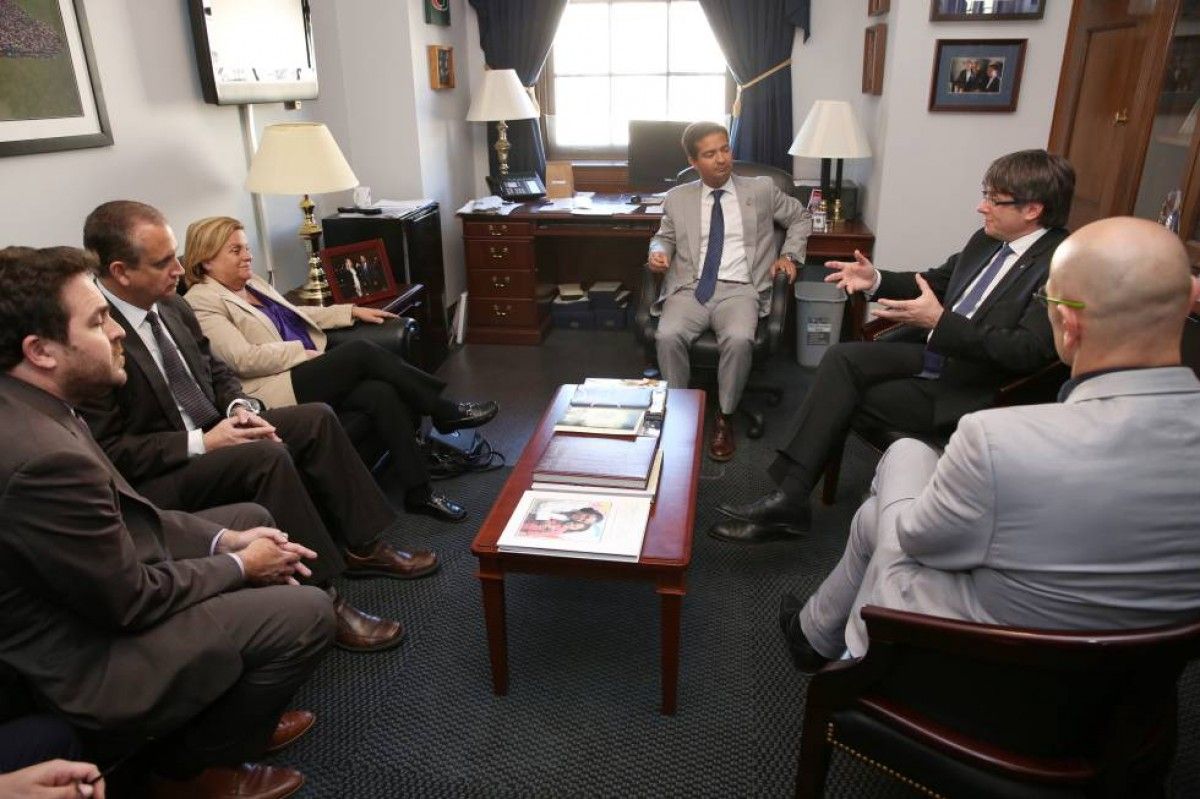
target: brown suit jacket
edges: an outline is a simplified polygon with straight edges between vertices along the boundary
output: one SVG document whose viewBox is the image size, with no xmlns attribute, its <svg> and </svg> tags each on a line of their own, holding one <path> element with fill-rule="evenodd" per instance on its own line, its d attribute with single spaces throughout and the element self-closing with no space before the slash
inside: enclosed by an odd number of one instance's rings
<svg viewBox="0 0 1200 799">
<path fill-rule="evenodd" d="M 175 728 L 213 701 L 237 680 L 242 670 L 239 648 L 219 632 L 219 622 L 203 601 L 243 584 L 238 564 L 229 556 L 208 554 L 217 525 L 186 513 L 159 510 L 129 486 L 64 402 L 22 381 L 0 374 L 0 605 L 0 659 L 25 677 L 42 697 L 82 728 L 157 735 Z"/>
</svg>

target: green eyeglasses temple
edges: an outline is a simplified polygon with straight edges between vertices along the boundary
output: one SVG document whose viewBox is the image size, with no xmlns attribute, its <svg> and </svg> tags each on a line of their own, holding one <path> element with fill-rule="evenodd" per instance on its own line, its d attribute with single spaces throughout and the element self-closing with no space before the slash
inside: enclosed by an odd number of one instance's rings
<svg viewBox="0 0 1200 799">
<path fill-rule="evenodd" d="M 1084 302 L 1047 296 L 1044 289 L 1039 289 L 1033 296 L 1044 305 L 1051 304 L 1049 303 L 1058 304 L 1077 309 L 1085 309 L 1086 305 Z"/>
</svg>

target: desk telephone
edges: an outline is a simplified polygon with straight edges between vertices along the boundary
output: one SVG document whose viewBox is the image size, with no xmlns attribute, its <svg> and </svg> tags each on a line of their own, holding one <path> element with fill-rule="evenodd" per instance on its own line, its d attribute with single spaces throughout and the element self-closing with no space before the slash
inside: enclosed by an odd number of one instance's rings
<svg viewBox="0 0 1200 799">
<path fill-rule="evenodd" d="M 486 179 L 491 192 L 507 201 L 525 201 L 545 197 L 546 191 L 545 187 L 537 172 L 532 172 L 511 173 L 496 179 L 489 175 Z"/>
</svg>

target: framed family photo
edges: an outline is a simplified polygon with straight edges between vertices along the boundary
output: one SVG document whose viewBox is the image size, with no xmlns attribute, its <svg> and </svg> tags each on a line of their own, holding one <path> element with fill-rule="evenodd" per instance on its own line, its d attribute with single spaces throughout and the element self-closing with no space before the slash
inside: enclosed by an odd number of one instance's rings
<svg viewBox="0 0 1200 799">
<path fill-rule="evenodd" d="M 382 239 L 375 239 L 346 245 L 324 248 L 321 252 L 322 265 L 335 303 L 365 304 L 396 297 L 398 291 Z"/>
<path fill-rule="evenodd" d="M 0 5 L 0 156 L 6 156 L 104 146 L 113 144 L 82 0 L 4 0 Z"/>
<path fill-rule="evenodd" d="M 982 21 L 1005 20 L 1030 20 L 1043 18 L 1046 0 L 931 0 L 930 20 L 935 21 Z"/>
<path fill-rule="evenodd" d="M 449 89 L 455 87 L 453 48 L 448 46 L 428 45 L 427 51 L 430 85 L 431 89 Z"/>
<path fill-rule="evenodd" d="M 1026 39 L 948 40 L 937 40 L 936 46 L 928 110 L 936 112 L 956 111 L 963 112 L 1012 112 L 1017 108 L 1026 44 Z"/>
</svg>

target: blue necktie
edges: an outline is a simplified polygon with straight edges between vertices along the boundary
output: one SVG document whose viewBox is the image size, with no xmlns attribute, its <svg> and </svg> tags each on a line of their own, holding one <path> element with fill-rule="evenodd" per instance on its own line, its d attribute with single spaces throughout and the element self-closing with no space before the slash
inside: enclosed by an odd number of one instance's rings
<svg viewBox="0 0 1200 799">
<path fill-rule="evenodd" d="M 694 293 L 697 301 L 702 304 L 706 303 L 712 296 L 714 292 L 722 254 L 724 235 L 724 221 L 721 203 L 721 196 L 725 190 L 717 189 L 712 191 L 713 205 L 710 221 L 710 227 L 706 254 L 700 278 Z"/>
<path fill-rule="evenodd" d="M 980 275 L 969 292 L 956 301 L 951 310 L 962 315 L 969 315 L 977 309 L 986 291 L 993 281 L 1007 257 L 1014 252 L 1006 242 L 999 250 L 991 262 Z M 940 376 L 946 357 L 926 348 L 923 355 L 923 369 L 916 377 L 928 379 L 936 379 Z"/>
</svg>

